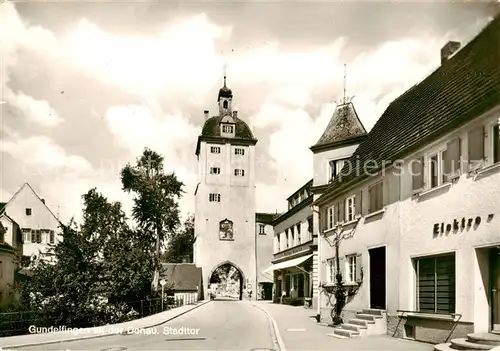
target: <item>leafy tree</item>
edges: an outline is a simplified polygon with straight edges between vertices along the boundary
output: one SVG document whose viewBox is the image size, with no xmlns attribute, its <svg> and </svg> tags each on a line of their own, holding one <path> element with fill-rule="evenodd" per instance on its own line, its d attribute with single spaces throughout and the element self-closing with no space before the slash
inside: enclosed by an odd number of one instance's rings
<svg viewBox="0 0 500 351">
<path fill-rule="evenodd" d="M 163 255 L 162 260 L 166 262 L 173 263 L 182 263 L 185 257 L 189 257 L 191 263 L 193 259 L 193 245 L 195 241 L 194 224 L 194 215 L 188 215 L 188 218 L 184 222 L 181 230 L 174 234 L 170 239 L 167 245 L 166 251 Z"/>
<path fill-rule="evenodd" d="M 144 235 L 154 246 L 154 258 L 155 270 L 153 276 L 152 287 L 156 288 L 158 284 L 159 262 L 160 249 L 165 239 L 171 237 L 180 224 L 178 199 L 182 196 L 184 184 L 177 179 L 175 173 L 166 174 L 164 170 L 164 160 L 162 156 L 154 151 L 146 148 L 141 156 L 136 161 L 135 165 L 126 165 L 121 172 L 121 178 L 124 192 L 135 193 L 133 211 L 133 217 L 137 222 Z"/>
</svg>

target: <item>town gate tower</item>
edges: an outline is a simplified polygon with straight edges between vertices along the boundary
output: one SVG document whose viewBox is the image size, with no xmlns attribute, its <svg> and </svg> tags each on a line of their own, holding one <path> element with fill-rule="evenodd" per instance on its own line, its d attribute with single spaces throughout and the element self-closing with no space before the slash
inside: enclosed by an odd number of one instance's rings
<svg viewBox="0 0 500 351">
<path fill-rule="evenodd" d="M 232 109 L 233 92 L 226 85 L 226 77 L 224 73 L 224 85 L 219 91 L 217 100 L 219 113 L 211 117 L 208 110 L 204 110 L 205 120 L 204 125 L 197 142 L 196 153 L 198 164 L 198 182 L 195 193 L 195 225 L 194 262 L 196 266 L 202 268 L 204 297 L 208 298 L 207 293 L 214 278 L 214 272 L 223 267 L 225 271 L 225 285 L 231 286 L 233 297 L 248 299 L 248 291 L 252 290 L 251 299 L 256 298 L 256 248 L 255 209 L 256 205 L 255 192 L 255 146 L 257 142 L 247 124 L 238 117 L 238 113 Z"/>
</svg>

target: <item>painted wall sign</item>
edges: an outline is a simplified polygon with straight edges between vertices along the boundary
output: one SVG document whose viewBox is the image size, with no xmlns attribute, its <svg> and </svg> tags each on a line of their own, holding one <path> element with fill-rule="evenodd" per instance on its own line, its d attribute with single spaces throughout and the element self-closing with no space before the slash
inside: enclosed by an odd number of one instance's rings
<svg viewBox="0 0 500 351">
<path fill-rule="evenodd" d="M 311 243 L 309 242 L 304 244 L 285 250 L 287 251 L 277 253 L 274 255 L 274 259 L 279 259 L 284 257 L 289 256 L 310 250 L 310 247 Z"/>
<path fill-rule="evenodd" d="M 459 220 L 454 218 L 453 223 L 438 223 L 434 224 L 433 229 L 433 236 L 436 237 L 441 234 L 449 233 L 453 231 L 454 232 L 470 228 L 474 226 L 479 226 L 482 222 L 482 217 L 478 216 L 474 218 L 463 218 Z M 491 221 L 495 215 L 490 213 L 487 217 L 487 222 Z"/>
</svg>

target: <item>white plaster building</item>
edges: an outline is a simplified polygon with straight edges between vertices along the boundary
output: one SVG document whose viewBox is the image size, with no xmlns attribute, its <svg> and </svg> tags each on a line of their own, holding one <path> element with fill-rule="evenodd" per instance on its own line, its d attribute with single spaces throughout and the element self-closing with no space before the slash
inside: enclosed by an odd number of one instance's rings
<svg viewBox="0 0 500 351">
<path fill-rule="evenodd" d="M 0 220 L 8 232 L 17 226 L 22 231 L 22 253 L 25 258 L 30 257 L 39 257 L 40 252 L 47 253 L 51 245 L 56 245 L 62 238 L 62 233 L 59 220 L 47 206 L 44 199 L 40 198 L 29 184 L 26 182 L 0 210 Z"/>
<path fill-rule="evenodd" d="M 293 193 L 287 200 L 288 210 L 273 221 L 274 235 L 274 253 L 272 265 L 265 271 L 273 275 L 275 289 L 274 302 L 297 304 L 312 303 L 313 293 L 313 263 L 316 250 L 316 242 L 313 237 L 313 221 L 311 208 L 312 200 L 311 186 L 312 186 L 312 179 Z"/>
<path fill-rule="evenodd" d="M 198 161 L 198 183 L 195 193 L 195 225 L 194 264 L 202 268 L 204 291 L 206 296 L 212 274 L 217 268 L 225 264 L 230 264 L 238 270 L 241 277 L 240 298 L 243 298 L 243 289 L 247 293 L 252 290 L 252 299 L 257 299 L 257 271 L 255 201 L 255 146 L 257 142 L 248 126 L 232 108 L 233 93 L 226 85 L 226 77 L 224 77 L 224 85 L 220 90 L 218 96 L 218 115 L 209 118 L 209 111 L 205 111 L 205 122 L 197 143 L 196 154 Z"/>
<path fill-rule="evenodd" d="M 258 299 L 263 300 L 271 300 L 273 295 L 273 278 L 272 274 L 265 271 L 268 267 L 273 259 L 274 240 L 274 233 L 272 223 L 278 215 L 270 213 L 255 213 L 256 231 L 256 250 L 258 281 Z"/>
<path fill-rule="evenodd" d="M 486 332 L 500 328 L 500 295 L 496 292 L 500 287 L 499 251 L 500 237 L 500 17 L 496 17 L 481 33 L 459 51 L 459 43 L 451 42 L 442 48 L 442 64 L 425 79 L 392 102 L 338 176 L 315 203 L 319 208 L 321 219 L 320 272 L 325 289 L 334 284 L 336 250 L 332 243 L 336 235 L 342 236 L 338 254 L 344 282 L 352 293 L 348 298 L 343 320 L 348 321 L 363 309 L 383 309 L 386 313 L 388 334 L 439 343 L 473 332 Z M 331 308 L 326 298 L 322 298 L 322 319 L 329 319 Z"/>
</svg>

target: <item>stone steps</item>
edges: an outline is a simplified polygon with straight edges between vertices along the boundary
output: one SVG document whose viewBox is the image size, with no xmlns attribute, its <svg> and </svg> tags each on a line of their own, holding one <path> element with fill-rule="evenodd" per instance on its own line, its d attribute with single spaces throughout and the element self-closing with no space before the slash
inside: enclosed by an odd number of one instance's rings
<svg viewBox="0 0 500 351">
<path fill-rule="evenodd" d="M 497 333 L 472 333 L 467 335 L 467 338 L 459 338 L 453 339 L 448 343 L 439 344 L 434 347 L 434 351 L 464 350 L 472 351 L 477 350 L 490 350 L 500 345 L 500 335 Z"/>
<path fill-rule="evenodd" d="M 332 334 L 328 334 L 328 335 L 341 338 L 362 337 L 368 335 L 384 335 L 386 332 L 386 328 L 385 311 L 376 309 L 364 309 L 360 312 L 357 312 L 356 316 L 340 326 L 335 326 Z"/>
</svg>

